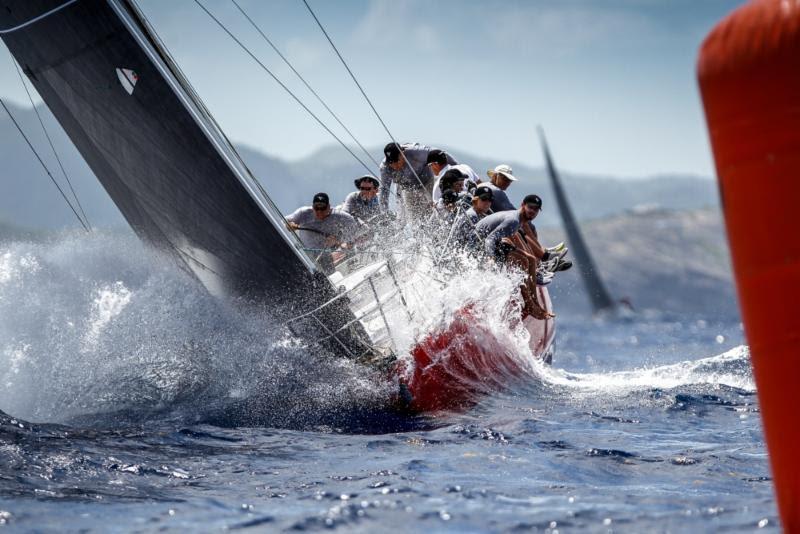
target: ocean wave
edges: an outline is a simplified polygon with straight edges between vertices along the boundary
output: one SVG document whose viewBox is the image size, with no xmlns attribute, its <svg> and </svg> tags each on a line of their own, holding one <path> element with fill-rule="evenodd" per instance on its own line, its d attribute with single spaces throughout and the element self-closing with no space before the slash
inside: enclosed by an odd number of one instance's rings
<svg viewBox="0 0 800 534">
<path fill-rule="evenodd" d="M 261 411 L 287 424 L 346 406 L 386 403 L 389 393 L 374 376 L 347 360 L 314 356 L 285 335 L 269 312 L 241 308 L 235 303 L 215 299 L 173 263 L 147 248 L 132 236 L 101 233 L 90 236 L 69 234 L 47 243 L 10 243 L 0 250 L 0 409 L 33 422 L 63 422 L 101 413 L 138 419 L 157 413 L 178 412 L 194 418 L 204 417 L 209 409 L 220 414 L 220 406 L 238 405 L 241 410 Z M 259 402 L 243 405 L 239 401 L 255 397 Z"/>
<path fill-rule="evenodd" d="M 671 364 L 623 371 L 603 373 L 571 373 L 558 368 L 540 367 L 540 375 L 544 383 L 578 394 L 593 395 L 599 394 L 620 396 L 639 391 L 663 390 L 702 385 L 715 387 L 724 386 L 735 388 L 747 393 L 755 393 L 755 386 L 750 365 L 749 347 L 742 345 L 718 355 L 694 360 L 689 360 Z"/>
</svg>

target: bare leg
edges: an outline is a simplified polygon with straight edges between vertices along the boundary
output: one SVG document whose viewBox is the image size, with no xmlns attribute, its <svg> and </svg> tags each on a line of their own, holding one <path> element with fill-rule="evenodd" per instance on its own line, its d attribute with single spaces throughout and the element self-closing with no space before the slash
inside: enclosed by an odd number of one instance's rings
<svg viewBox="0 0 800 534">
<path fill-rule="evenodd" d="M 507 262 L 511 265 L 516 266 L 523 270 L 526 274 L 520 289 L 523 300 L 523 308 L 522 313 L 523 319 L 529 315 L 536 319 L 543 320 L 554 316 L 542 307 L 538 301 L 537 296 L 535 263 L 525 256 L 519 253 L 512 252 L 508 254 Z"/>
</svg>

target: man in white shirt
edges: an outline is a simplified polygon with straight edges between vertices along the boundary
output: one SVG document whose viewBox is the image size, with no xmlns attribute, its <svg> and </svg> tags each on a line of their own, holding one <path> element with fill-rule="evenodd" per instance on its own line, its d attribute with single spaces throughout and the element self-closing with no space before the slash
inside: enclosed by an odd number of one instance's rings
<svg viewBox="0 0 800 534">
<path fill-rule="evenodd" d="M 434 177 L 432 196 L 432 201 L 437 202 L 441 197 L 441 191 L 439 186 L 442 176 L 449 170 L 455 168 L 459 170 L 468 177 L 465 182 L 463 192 L 468 190 L 468 182 L 473 182 L 476 186 L 481 180 L 471 167 L 465 164 L 449 164 L 451 159 L 446 152 L 438 149 L 434 149 L 429 152 L 427 159 L 427 163 Z"/>
</svg>

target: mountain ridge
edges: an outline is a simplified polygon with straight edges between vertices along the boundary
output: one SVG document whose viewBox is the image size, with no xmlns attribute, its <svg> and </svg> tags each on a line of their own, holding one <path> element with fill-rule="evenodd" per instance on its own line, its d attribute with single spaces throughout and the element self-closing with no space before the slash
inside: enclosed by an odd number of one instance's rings
<svg viewBox="0 0 800 534">
<path fill-rule="evenodd" d="M 562 170 L 562 178 L 577 218 L 585 221 L 631 209 L 639 205 L 653 205 L 680 210 L 719 205 L 716 183 L 712 180 L 691 175 L 668 174 L 634 179 L 573 173 Z M 286 214 L 307 203 L 316 192 L 327 191 L 335 203 L 341 202 L 353 188 L 353 179 L 365 173 L 365 168 L 338 146 L 322 147 L 307 157 L 295 160 L 284 160 L 267 154 L 246 144 L 237 143 L 236 147 L 253 174 L 260 180 L 280 210 Z M 78 226 L 78 222 L 6 115 L 0 118 L 0 157 L 5 164 L 0 176 L 0 218 L 18 227 L 50 229 Z M 124 220 L 69 139 L 46 107 L 40 105 L 38 109 L 91 223 L 103 227 L 125 226 Z M 558 225 L 558 213 L 544 169 L 510 161 L 519 180 L 508 189 L 511 200 L 518 203 L 525 194 L 535 192 L 544 198 L 544 209 L 540 218 L 541 225 Z M 32 108 L 11 106 L 13 113 L 65 192 L 69 192 Z M 438 145 L 471 166 L 483 177 L 488 169 L 504 161 L 471 155 L 445 145 Z M 377 161 L 382 154 L 379 146 L 369 149 Z"/>
</svg>

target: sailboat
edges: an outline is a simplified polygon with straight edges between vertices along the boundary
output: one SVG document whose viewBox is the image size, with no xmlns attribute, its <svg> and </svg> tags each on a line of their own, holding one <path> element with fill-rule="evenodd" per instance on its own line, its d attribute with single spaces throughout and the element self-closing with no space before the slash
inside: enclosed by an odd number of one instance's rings
<svg viewBox="0 0 800 534">
<path fill-rule="evenodd" d="M 467 306 L 449 322 L 422 333 L 408 355 L 397 354 L 392 332 L 392 319 L 407 312 L 404 287 L 396 271 L 404 265 L 391 257 L 325 274 L 286 225 L 283 216 L 241 158 L 134 2 L 125 0 L 1 0 L 0 5 L 0 36 L 27 76 L 137 235 L 144 241 L 170 255 L 212 294 L 268 307 L 276 316 L 290 317 L 285 326 L 304 342 L 368 365 L 399 383 L 403 407 L 417 413 L 468 406 L 482 392 L 502 388 L 508 378 L 524 373 L 526 364 L 504 351 L 497 340 L 474 337 L 480 326 L 471 322 Z M 537 320 L 527 316 L 523 322 L 530 335 L 531 355 L 547 360 L 551 352 L 555 328 L 553 319 Z M 548 312 L 553 310 L 546 288 L 538 288 L 538 298 Z"/>
</svg>

